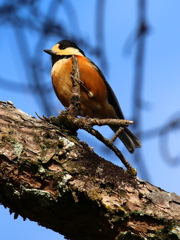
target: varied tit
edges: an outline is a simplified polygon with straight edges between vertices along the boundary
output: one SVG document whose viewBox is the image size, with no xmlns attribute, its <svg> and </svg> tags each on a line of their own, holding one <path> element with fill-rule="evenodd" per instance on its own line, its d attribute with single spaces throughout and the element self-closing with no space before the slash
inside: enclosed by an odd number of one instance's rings
<svg viewBox="0 0 180 240">
<path fill-rule="evenodd" d="M 125 119 L 117 99 L 112 89 L 109 84 L 106 80 L 103 74 L 100 70 L 91 60 L 87 58 L 82 50 L 74 43 L 70 41 L 66 40 L 62 40 L 53 46 L 51 50 L 43 50 L 47 53 L 51 55 L 52 59 L 52 69 L 51 74 L 53 86 L 56 94 L 61 103 L 66 107 L 69 107 L 70 100 L 72 95 L 72 81 L 71 77 L 72 67 L 72 55 L 74 55 L 78 60 L 80 76 L 80 80 L 83 84 L 80 88 L 80 99 L 79 116 L 104 119 L 108 118 L 117 119 Z M 135 149 L 141 147 L 141 143 L 138 139 L 128 128 L 124 128 L 124 130 L 118 136 L 124 144 L 130 153 L 133 153 Z M 109 126 L 115 133 L 119 128 L 119 126 Z"/>
</svg>

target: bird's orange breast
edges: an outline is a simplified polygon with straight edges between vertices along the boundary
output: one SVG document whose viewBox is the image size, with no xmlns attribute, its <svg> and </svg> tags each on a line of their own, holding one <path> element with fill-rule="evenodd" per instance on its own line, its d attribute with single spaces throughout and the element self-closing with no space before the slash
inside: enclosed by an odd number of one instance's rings
<svg viewBox="0 0 180 240">
<path fill-rule="evenodd" d="M 79 65 L 80 76 L 80 80 L 84 83 L 85 87 L 93 94 L 90 98 L 87 91 L 81 86 L 80 91 L 80 95 L 81 99 L 79 113 L 80 116 L 88 116 L 94 118 L 117 118 L 116 114 L 113 107 L 108 102 L 108 90 L 103 80 L 95 66 L 85 57 L 76 55 Z M 51 74 L 53 86 L 55 91 L 58 98 L 65 107 L 68 107 L 69 105 L 72 94 L 72 82 L 71 78 L 72 66 L 72 58 L 68 58 L 66 59 L 62 59 L 56 62 L 53 66 Z"/>
</svg>

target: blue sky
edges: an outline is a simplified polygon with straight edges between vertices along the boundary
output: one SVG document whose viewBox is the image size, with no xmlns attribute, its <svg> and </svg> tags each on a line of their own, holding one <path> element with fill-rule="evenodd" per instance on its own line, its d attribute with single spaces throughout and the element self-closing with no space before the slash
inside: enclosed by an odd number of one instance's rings
<svg viewBox="0 0 180 240">
<path fill-rule="evenodd" d="M 153 184 L 169 192 L 175 192 L 180 195 L 180 187 L 178 183 L 180 182 L 180 164 L 173 165 L 166 162 L 160 152 L 159 147 L 162 139 L 158 137 L 146 138 L 146 131 L 165 125 L 171 120 L 180 117 L 180 30 L 179 26 L 180 18 L 180 1 L 174 0 L 173 3 L 167 0 L 161 1 L 149 1 L 147 3 L 147 20 L 149 27 L 149 32 L 146 39 L 145 57 L 143 79 L 143 100 L 145 106 L 142 112 L 142 129 L 144 133 L 142 140 L 143 148 L 136 150 L 141 153 L 144 162 L 135 163 L 133 157 L 124 148 L 121 143 L 117 141 L 117 145 L 122 151 L 126 157 L 137 170 L 141 168 L 141 164 L 143 164 L 148 172 L 149 176 L 149 181 Z M 81 46 L 88 57 L 90 58 L 101 68 L 112 87 L 119 101 L 126 118 L 131 120 L 132 112 L 132 100 L 136 46 L 133 40 L 137 18 L 137 1 L 128 0 L 124 1 L 115 0 L 113 1 L 107 0 L 105 8 L 104 39 L 103 48 L 104 48 L 108 69 L 101 64 L 103 63 L 89 51 Z M 19 52 L 14 30 L 8 25 L 2 25 L 0 29 L 1 33 L 0 60 L 0 82 L 2 77 L 11 81 L 22 84 L 27 82 L 27 72 L 25 72 Z M 92 45 L 96 43 L 95 30 L 95 0 L 88 1 L 80 0 L 77 1 L 69 0 L 66 3 L 66 9 L 72 3 L 79 20 L 78 24 L 72 17 L 70 22 L 64 7 L 59 8 L 57 15 L 57 20 L 66 26 L 67 33 L 71 36 L 81 35 L 91 43 Z M 61 239 L 58 234 L 40 227 L 35 223 L 28 221 L 23 222 L 20 216 L 18 220 L 13 220 L 13 216 L 1 206 L 0 210 L 1 214 L 0 222 L 1 226 L 1 234 L 3 240 L 11 239 L 13 234 L 13 239 L 41 239 L 45 240 L 50 238 L 57 239 Z M 11 100 L 17 107 L 31 115 L 35 116 L 35 112 L 42 116 L 44 113 L 33 93 L 26 88 L 26 92 L 20 93 L 17 89 L 13 91 L 0 87 L 0 100 L 6 101 Z M 42 77 L 50 89 L 51 87 L 50 71 L 51 67 L 49 56 L 41 50 L 50 48 L 62 38 L 50 37 L 42 48 L 34 49 L 38 40 L 35 32 L 31 31 L 26 33 L 28 48 L 24 48 L 24 61 L 33 56 L 35 50 L 37 55 L 42 55 L 42 63 L 39 67 L 45 67 L 46 71 L 42 73 Z M 83 141 L 87 141 L 91 147 L 95 147 L 94 151 L 104 158 L 121 166 L 120 162 L 114 155 L 108 151 L 92 137 L 80 131 L 79 136 Z M 171 158 L 176 158 L 178 163 L 180 163 L 180 131 L 177 130 L 170 133 L 168 140 L 168 145 L 170 150 Z M 53 114 L 57 115 L 59 110 L 63 109 L 53 92 L 48 100 L 52 102 Z M 100 130 L 105 135 L 110 137 L 112 133 L 107 127 L 101 127 Z M 47 0 L 45 5 L 42 1 L 41 11 L 46 12 L 51 1 Z M 138 176 L 144 179 L 144 172 L 140 171 Z M 129 51 L 127 55 L 124 50 L 127 45 L 128 42 Z M 7 230 L 11 225 L 11 231 Z"/>
</svg>

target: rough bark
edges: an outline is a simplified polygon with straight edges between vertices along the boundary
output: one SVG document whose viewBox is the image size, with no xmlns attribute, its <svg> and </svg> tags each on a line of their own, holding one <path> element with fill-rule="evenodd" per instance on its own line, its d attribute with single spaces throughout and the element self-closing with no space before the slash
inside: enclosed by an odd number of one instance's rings
<svg viewBox="0 0 180 240">
<path fill-rule="evenodd" d="M 46 122 L 36 119 L 17 109 L 10 103 L 0 102 L 0 203 L 9 208 L 16 218 L 20 215 L 25 219 L 27 218 L 55 231 L 64 235 L 66 238 L 74 240 L 105 239 L 109 240 L 118 239 L 180 239 L 180 197 L 173 193 L 169 193 L 147 182 L 131 176 L 121 168 L 105 160 L 98 156 L 85 144 L 70 136 L 66 137 L 60 129 Z"/>
</svg>

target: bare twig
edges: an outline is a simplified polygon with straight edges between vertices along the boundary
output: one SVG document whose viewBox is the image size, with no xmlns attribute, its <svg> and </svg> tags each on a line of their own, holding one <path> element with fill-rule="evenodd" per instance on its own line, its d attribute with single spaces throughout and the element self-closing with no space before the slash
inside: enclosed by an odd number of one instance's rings
<svg viewBox="0 0 180 240">
<path fill-rule="evenodd" d="M 85 88 L 84 89 L 88 94 L 89 97 L 93 97 L 94 96 L 93 93 L 88 90 L 84 84 L 83 81 L 79 80 L 81 79 L 76 79 L 71 73 L 71 78 L 72 78 L 81 86 L 83 87 L 81 88 Z"/>
<path fill-rule="evenodd" d="M 117 138 L 121 132 L 122 132 L 124 128 L 122 127 L 120 127 L 116 132 L 113 137 L 112 137 L 110 141 L 113 143 Z M 128 121 L 131 122 L 133 121 Z M 126 121 L 126 120 L 125 119 L 125 121 Z"/>
<path fill-rule="evenodd" d="M 127 169 L 127 170 L 131 175 L 136 176 L 137 174 L 137 173 L 136 169 L 131 166 L 130 164 L 125 158 L 119 149 L 114 145 L 113 144 L 111 140 L 109 140 L 103 136 L 100 132 L 92 128 L 89 128 L 85 129 L 84 127 L 84 131 L 85 130 L 91 134 L 92 135 L 96 137 L 97 139 L 103 143 L 112 150 L 121 161 Z"/>
<path fill-rule="evenodd" d="M 128 125 L 133 123 L 133 121 L 131 121 L 123 119 L 103 119 L 91 118 L 87 117 L 85 118 L 78 118 L 74 119 L 74 124 L 78 126 L 78 128 L 81 128 L 81 126 L 92 126 L 96 125 L 100 126 L 107 125 L 113 125 L 127 127 Z M 119 131 L 118 129 L 118 133 L 120 133 Z"/>
<path fill-rule="evenodd" d="M 70 101 L 70 105 L 68 109 L 68 114 L 69 114 L 75 117 L 78 115 L 78 111 L 80 106 L 80 85 L 76 79 L 80 79 L 79 68 L 78 64 L 78 60 L 73 54 L 72 59 L 72 71 L 71 75 L 72 85 L 72 96 Z"/>
</svg>

